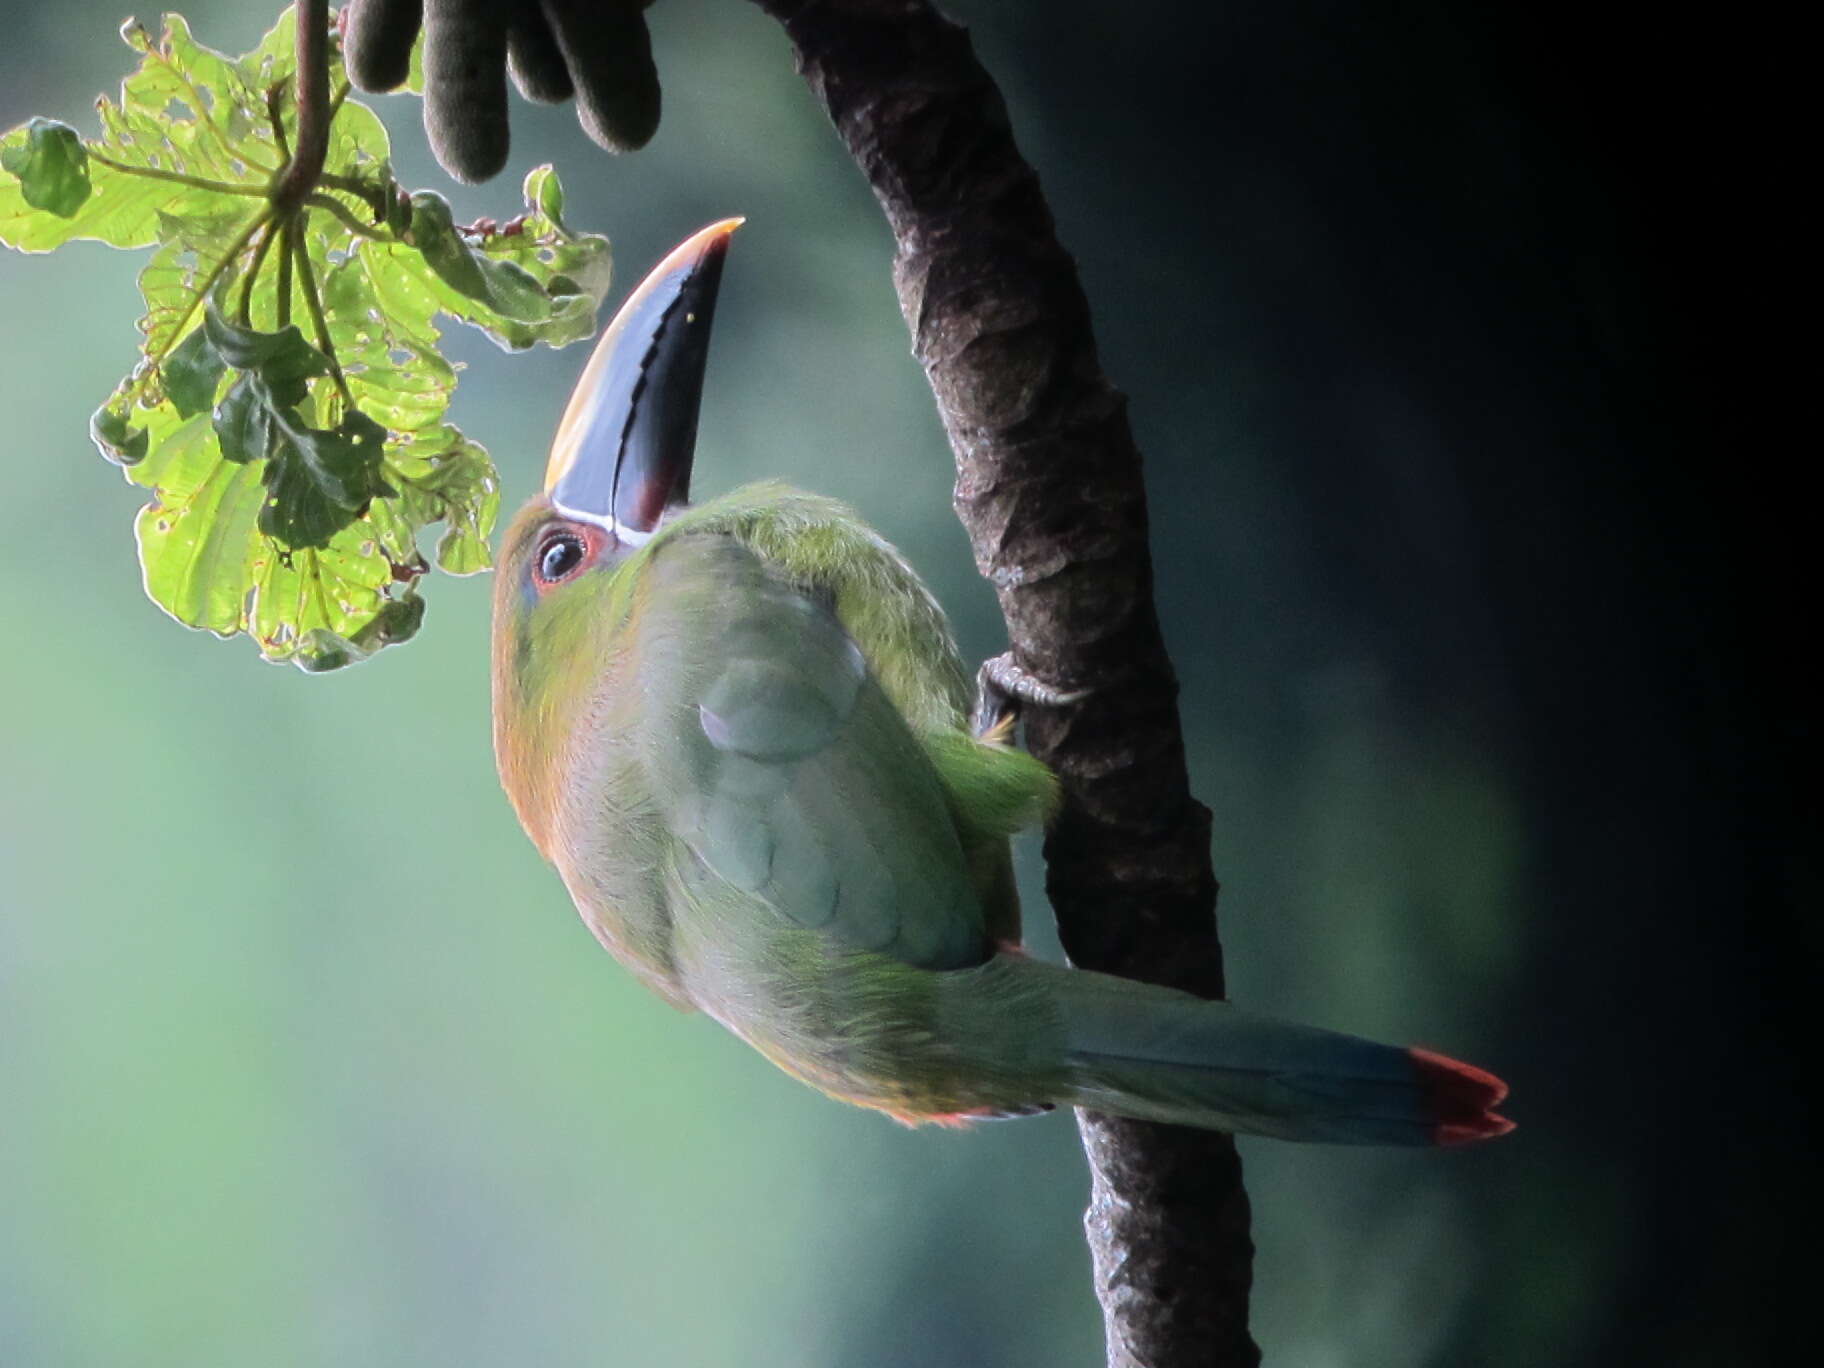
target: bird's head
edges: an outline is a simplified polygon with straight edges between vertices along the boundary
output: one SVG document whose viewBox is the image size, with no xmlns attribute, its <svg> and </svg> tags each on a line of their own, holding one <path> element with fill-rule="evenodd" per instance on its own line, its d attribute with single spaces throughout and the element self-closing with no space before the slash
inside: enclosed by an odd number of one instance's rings
<svg viewBox="0 0 1824 1368">
<path fill-rule="evenodd" d="M 632 564 L 668 518 L 687 504 L 711 324 L 729 238 L 741 218 L 710 224 L 678 246 L 633 291 L 598 342 L 563 415 L 548 463 L 544 488 L 518 513 L 505 534 L 494 593 L 493 674 L 496 755 L 503 781 L 534 841 L 544 845 L 548 784 L 576 704 L 587 698 L 605 666 L 614 630 L 632 608 Z"/>
</svg>

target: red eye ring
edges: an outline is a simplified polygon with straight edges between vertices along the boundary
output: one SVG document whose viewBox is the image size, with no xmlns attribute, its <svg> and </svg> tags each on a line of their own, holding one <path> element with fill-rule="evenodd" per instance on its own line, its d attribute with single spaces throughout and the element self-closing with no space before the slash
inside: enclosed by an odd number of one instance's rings
<svg viewBox="0 0 1824 1368">
<path fill-rule="evenodd" d="M 541 537 L 532 559 L 531 572 L 535 583 L 542 588 L 552 587 L 572 578 L 591 562 L 595 548 L 594 539 L 581 529 L 567 526 L 548 529 Z"/>
</svg>

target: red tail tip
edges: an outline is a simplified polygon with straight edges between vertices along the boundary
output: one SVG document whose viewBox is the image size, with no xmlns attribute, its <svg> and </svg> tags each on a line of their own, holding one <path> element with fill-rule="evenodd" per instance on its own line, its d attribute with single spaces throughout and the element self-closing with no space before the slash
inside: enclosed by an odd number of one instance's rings
<svg viewBox="0 0 1824 1368">
<path fill-rule="evenodd" d="M 1408 1051 L 1435 1122 L 1433 1142 L 1441 1146 L 1461 1145 L 1498 1137 L 1514 1130 L 1514 1123 L 1492 1110 L 1508 1095 L 1508 1085 L 1490 1073 L 1447 1056 L 1414 1047 Z"/>
</svg>

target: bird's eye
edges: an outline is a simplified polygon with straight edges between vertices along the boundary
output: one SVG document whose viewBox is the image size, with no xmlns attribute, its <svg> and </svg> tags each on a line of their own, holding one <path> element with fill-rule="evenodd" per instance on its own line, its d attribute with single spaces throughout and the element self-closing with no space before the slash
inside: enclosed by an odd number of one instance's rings
<svg viewBox="0 0 1824 1368">
<path fill-rule="evenodd" d="M 536 561 L 536 576 L 543 584 L 555 584 L 574 574 L 584 561 L 587 548 L 582 538 L 575 533 L 567 531 L 558 531 L 547 536 L 538 549 Z"/>
</svg>

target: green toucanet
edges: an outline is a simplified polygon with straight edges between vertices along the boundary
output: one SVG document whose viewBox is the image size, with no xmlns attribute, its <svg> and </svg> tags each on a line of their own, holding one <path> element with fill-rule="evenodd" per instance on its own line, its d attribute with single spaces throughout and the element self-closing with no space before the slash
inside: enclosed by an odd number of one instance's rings
<svg viewBox="0 0 1824 1368">
<path fill-rule="evenodd" d="M 914 1122 L 1025 1114 L 1065 1103 L 1141 1118 L 1293 1139 L 1361 1143 L 1448 1143 L 1492 1137 L 1510 1128 L 1493 1110 L 1506 1088 L 1489 1074 L 1444 1057 L 1294 1024 L 1156 986 L 1040 962 L 1022 954 L 1008 837 L 1047 816 L 1057 784 L 1043 763 L 969 724 L 967 678 L 942 610 L 898 552 L 843 505 L 775 484 L 750 485 L 696 507 L 687 503 L 705 358 L 731 220 L 704 229 L 675 250 L 632 294 L 598 345 L 562 420 L 544 487 L 508 530 L 496 586 L 493 677 L 496 755 L 503 783 L 529 836 L 560 873 L 588 927 L 638 977 L 677 1006 L 703 1010 L 793 1075 L 834 1096 Z"/>
</svg>

